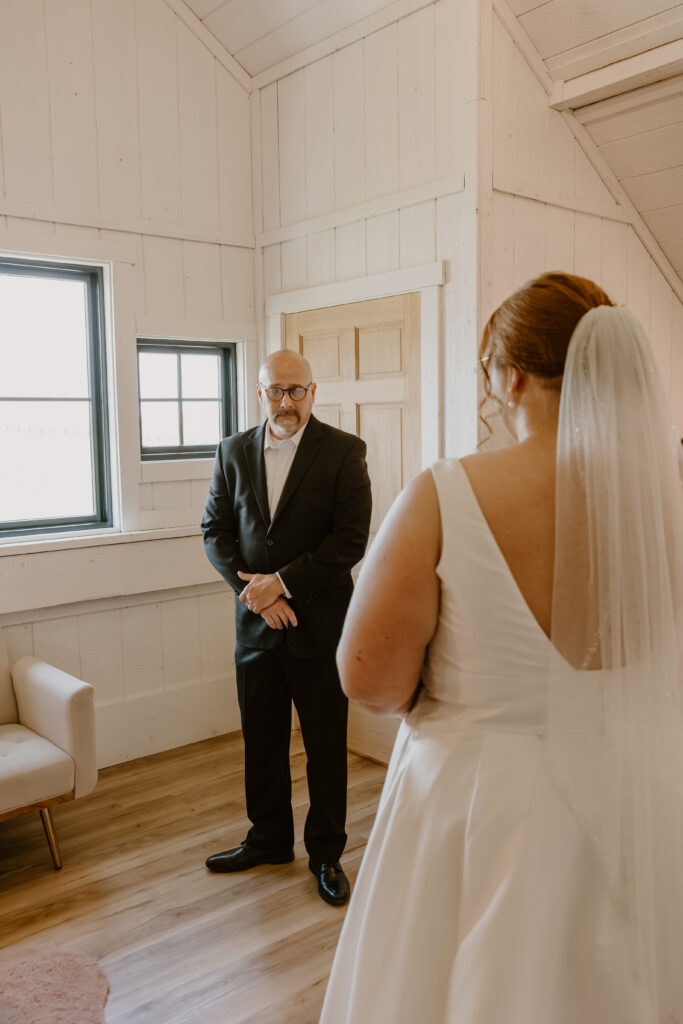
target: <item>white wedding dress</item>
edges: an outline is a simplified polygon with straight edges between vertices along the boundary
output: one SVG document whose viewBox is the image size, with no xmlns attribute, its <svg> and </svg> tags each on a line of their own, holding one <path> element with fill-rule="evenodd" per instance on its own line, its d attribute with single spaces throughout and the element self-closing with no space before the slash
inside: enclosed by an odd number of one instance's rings
<svg viewBox="0 0 683 1024">
<path fill-rule="evenodd" d="M 591 838 L 550 769 L 546 741 L 549 674 L 597 677 L 597 672 L 579 673 L 564 661 L 532 615 L 487 524 L 460 461 L 448 459 L 433 466 L 443 525 L 440 616 L 423 674 L 424 690 L 400 727 L 379 808 L 343 928 L 323 1008 L 320 1024 L 640 1024 L 639 994 L 626 919 L 611 891 Z M 599 797 L 599 760 L 593 760 L 592 730 L 600 727 L 600 706 L 592 717 L 582 708 L 579 742 L 580 771 Z"/>
</svg>

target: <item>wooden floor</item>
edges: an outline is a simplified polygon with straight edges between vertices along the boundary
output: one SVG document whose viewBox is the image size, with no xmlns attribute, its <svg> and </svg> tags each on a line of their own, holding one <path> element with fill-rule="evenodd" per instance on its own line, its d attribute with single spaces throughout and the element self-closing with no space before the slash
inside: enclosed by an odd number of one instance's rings
<svg viewBox="0 0 683 1024">
<path fill-rule="evenodd" d="M 112 986 L 107 1007 L 107 1024 L 316 1024 L 344 910 L 328 906 L 319 898 L 301 840 L 296 843 L 296 860 L 289 865 L 257 868 L 240 875 L 214 876 L 203 867 L 206 855 L 239 843 L 249 825 L 244 813 L 241 736 L 234 733 L 104 770 L 92 796 L 54 808 L 64 867 L 54 872 L 38 813 L 0 824 L 0 946 L 41 945 L 81 951 L 99 960 Z M 348 845 L 342 862 L 353 885 L 373 819 L 386 770 L 382 766 L 349 754 Z M 298 732 L 292 742 L 293 803 L 297 838 L 301 836 L 307 805 L 305 760 Z"/>
</svg>

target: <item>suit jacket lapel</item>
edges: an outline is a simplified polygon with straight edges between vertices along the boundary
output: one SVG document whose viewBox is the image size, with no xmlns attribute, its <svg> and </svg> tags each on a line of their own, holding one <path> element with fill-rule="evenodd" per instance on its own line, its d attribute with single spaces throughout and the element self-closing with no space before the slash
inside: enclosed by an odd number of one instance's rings
<svg viewBox="0 0 683 1024">
<path fill-rule="evenodd" d="M 270 517 L 263 451 L 263 443 L 266 424 L 263 424 L 244 445 L 244 453 L 251 484 L 258 506 L 265 524 L 270 524 Z"/>
<path fill-rule="evenodd" d="M 299 444 L 276 509 L 273 516 L 274 523 L 293 495 L 298 485 L 309 466 L 319 451 L 321 438 L 323 433 L 320 422 L 311 416 Z"/>
</svg>

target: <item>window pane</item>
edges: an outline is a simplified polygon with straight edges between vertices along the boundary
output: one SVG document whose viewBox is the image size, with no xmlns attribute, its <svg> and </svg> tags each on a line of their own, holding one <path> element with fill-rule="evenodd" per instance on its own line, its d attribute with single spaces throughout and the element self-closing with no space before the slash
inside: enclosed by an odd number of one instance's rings
<svg viewBox="0 0 683 1024">
<path fill-rule="evenodd" d="M 174 353 L 152 352 L 142 350 L 139 354 L 139 377 L 140 397 L 149 399 L 154 398 L 178 398 L 177 357 Z"/>
<path fill-rule="evenodd" d="M 0 272 L 0 395 L 14 397 L 88 397 L 86 298 L 86 287 L 83 280 L 35 277 Z"/>
<path fill-rule="evenodd" d="M 143 447 L 163 447 L 171 445 L 177 446 L 179 443 L 178 402 L 141 402 L 142 442 Z"/>
<path fill-rule="evenodd" d="M 88 402 L 5 402 L 0 403 L 0 521 L 90 516 L 94 514 L 91 462 L 90 408 Z"/>
<path fill-rule="evenodd" d="M 184 398 L 218 398 L 220 394 L 219 374 L 220 360 L 216 354 L 181 354 L 182 392 Z"/>
<path fill-rule="evenodd" d="M 220 402 L 199 402 L 182 402 L 183 410 L 183 421 L 184 445 L 218 444 L 221 438 L 220 423 Z"/>
</svg>

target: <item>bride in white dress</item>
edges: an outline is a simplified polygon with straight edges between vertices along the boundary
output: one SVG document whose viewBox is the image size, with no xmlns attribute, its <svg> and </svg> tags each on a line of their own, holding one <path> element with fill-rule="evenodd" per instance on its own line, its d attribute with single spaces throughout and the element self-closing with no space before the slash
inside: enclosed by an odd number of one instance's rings
<svg viewBox="0 0 683 1024">
<path fill-rule="evenodd" d="M 323 1024 L 683 1024 L 683 695 L 683 510 L 675 434 L 649 343 L 636 319 L 591 282 L 568 275 L 547 273 L 508 298 L 487 324 L 480 353 L 488 393 L 496 400 L 514 447 L 436 463 L 405 490 L 392 509 L 363 566 L 337 657 L 346 694 L 380 713 L 404 714 L 376 818 L 340 938 L 322 1013 Z"/>
</svg>

